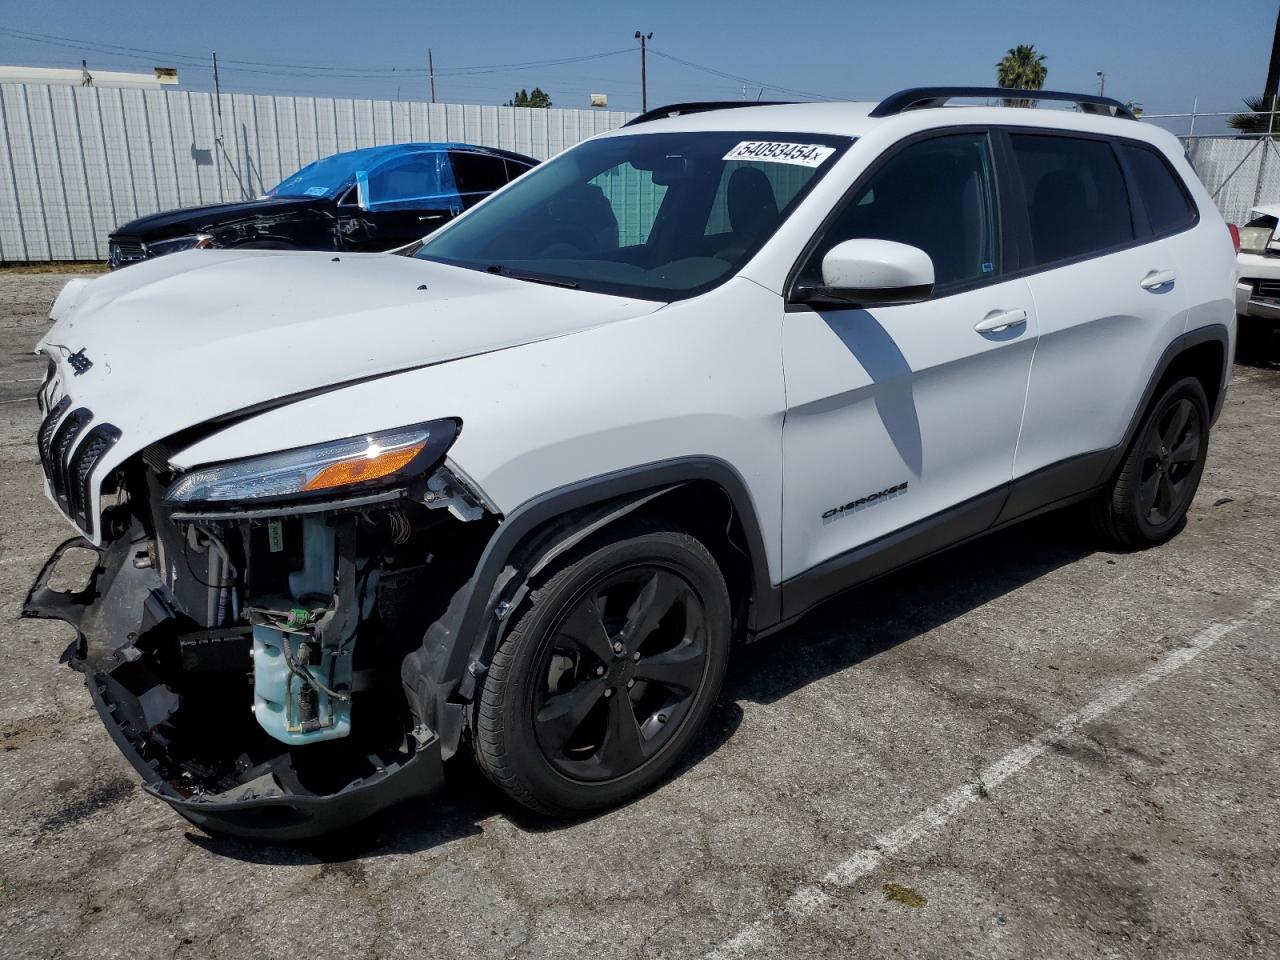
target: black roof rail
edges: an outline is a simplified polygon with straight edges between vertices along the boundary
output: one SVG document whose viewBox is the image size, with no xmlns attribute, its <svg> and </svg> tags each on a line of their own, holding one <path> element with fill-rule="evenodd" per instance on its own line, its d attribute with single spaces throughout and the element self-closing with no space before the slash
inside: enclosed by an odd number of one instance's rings
<svg viewBox="0 0 1280 960">
<path fill-rule="evenodd" d="M 758 106 L 786 105 L 787 101 L 705 101 L 703 102 L 688 102 L 672 104 L 647 111 L 628 121 L 624 126 L 630 126 L 665 118 L 724 109 Z"/>
<path fill-rule="evenodd" d="M 1053 91 L 989 87 L 938 86 L 912 88 L 900 91 L 887 97 L 871 110 L 869 116 L 880 117 L 895 115 L 909 110 L 944 106 L 951 98 L 988 98 L 1060 101 L 1074 103 L 1085 113 L 1135 120 L 1135 116 L 1125 105 L 1114 99 L 1100 96 Z"/>
</svg>

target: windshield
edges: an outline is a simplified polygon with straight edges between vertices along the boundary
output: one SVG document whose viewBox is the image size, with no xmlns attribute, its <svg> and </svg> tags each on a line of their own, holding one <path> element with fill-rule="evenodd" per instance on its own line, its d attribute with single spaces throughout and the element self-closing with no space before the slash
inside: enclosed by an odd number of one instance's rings
<svg viewBox="0 0 1280 960">
<path fill-rule="evenodd" d="M 353 182 L 356 160 L 351 154 L 338 154 L 314 162 L 304 167 L 267 192 L 267 196 L 329 197 L 334 199 L 340 191 Z"/>
<path fill-rule="evenodd" d="M 477 209 L 427 240 L 414 256 L 449 264 L 594 291 L 659 300 L 681 299 L 701 293 L 731 276 L 761 247 L 810 188 L 851 142 L 851 138 L 788 133 L 699 132 L 616 136 L 588 141 L 537 167 Z"/>
</svg>

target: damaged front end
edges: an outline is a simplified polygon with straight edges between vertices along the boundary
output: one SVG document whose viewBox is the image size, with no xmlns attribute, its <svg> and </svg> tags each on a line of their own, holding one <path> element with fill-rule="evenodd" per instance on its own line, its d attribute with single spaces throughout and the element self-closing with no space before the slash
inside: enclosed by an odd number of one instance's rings
<svg viewBox="0 0 1280 960">
<path fill-rule="evenodd" d="M 497 521 L 476 492 L 442 459 L 448 442 L 417 449 L 383 476 L 367 465 L 375 454 L 302 469 L 302 476 L 330 478 L 293 497 L 258 460 L 184 472 L 172 468 L 164 444 L 149 446 L 102 482 L 116 501 L 101 512 L 100 547 L 81 537 L 61 545 L 41 570 L 24 604 L 23 616 L 65 620 L 78 634 L 63 659 L 84 673 L 93 701 L 113 739 L 145 780 L 145 788 L 207 831 L 264 838 L 295 839 L 329 832 L 403 800 L 430 794 L 442 783 L 442 763 L 457 747 L 456 723 L 443 738 L 436 713 L 440 692 L 425 682 L 421 666 L 431 630 L 469 576 Z M 73 593 L 54 590 L 49 584 L 63 556 L 76 549 L 92 550 L 96 558 L 86 585 Z M 391 446 L 368 444 L 385 461 Z"/>
</svg>

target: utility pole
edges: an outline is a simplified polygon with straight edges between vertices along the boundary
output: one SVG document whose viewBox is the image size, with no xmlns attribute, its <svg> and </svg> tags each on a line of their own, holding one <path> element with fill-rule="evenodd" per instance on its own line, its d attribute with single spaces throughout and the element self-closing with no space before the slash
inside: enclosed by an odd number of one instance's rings
<svg viewBox="0 0 1280 960">
<path fill-rule="evenodd" d="M 642 112 L 647 112 L 647 81 L 646 58 L 646 46 L 647 40 L 652 38 L 653 33 L 643 34 L 639 31 L 636 31 L 634 36 L 640 42 L 641 58 L 642 107 Z"/>
<path fill-rule="evenodd" d="M 221 118 L 220 91 L 218 65 L 216 51 L 212 51 L 213 81 L 215 89 L 215 102 L 219 119 Z"/>
<path fill-rule="evenodd" d="M 1106 76 L 1104 72 L 1099 71 L 1095 74 L 1099 80 L 1099 96 L 1105 96 L 1105 86 Z"/>
<path fill-rule="evenodd" d="M 212 51 L 213 78 L 215 98 L 215 102 L 217 114 L 215 137 L 215 142 L 222 145 L 223 139 L 221 121 L 221 103 L 218 66 L 216 51 Z"/>
<path fill-rule="evenodd" d="M 429 76 L 430 82 L 430 95 L 432 104 L 436 102 L 436 98 L 434 78 L 434 72 L 432 51 L 429 46 L 428 53 Z"/>
</svg>

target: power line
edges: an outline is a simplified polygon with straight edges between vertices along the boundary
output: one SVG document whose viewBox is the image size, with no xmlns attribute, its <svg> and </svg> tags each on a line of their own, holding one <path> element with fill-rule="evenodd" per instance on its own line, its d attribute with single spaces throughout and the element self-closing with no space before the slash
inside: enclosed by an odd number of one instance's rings
<svg viewBox="0 0 1280 960">
<path fill-rule="evenodd" d="M 276 63 L 259 60 L 219 57 L 219 66 L 223 75 L 240 74 L 320 81 L 342 81 L 346 83 L 427 83 L 430 72 L 420 65 L 409 66 L 383 65 L 378 67 L 294 62 L 287 61 Z M 157 61 L 207 70 L 209 62 L 203 53 L 181 53 L 0 27 L 0 35 L 24 41 L 102 55 L 108 58 L 152 58 Z M 435 69 L 436 77 L 451 79 L 453 89 L 496 90 L 506 87 L 500 80 L 488 84 L 479 79 L 489 75 L 559 67 L 633 54 L 634 47 L 616 50 L 519 62 L 464 65 Z M 647 51 L 666 60 L 734 84 L 776 91 L 781 94 L 819 100 L 835 99 L 828 95 L 781 85 L 734 74 L 681 58 L 649 46 Z M 560 80 L 560 84 L 599 82 L 635 89 L 635 82 L 614 78 L 573 77 Z"/>
<path fill-rule="evenodd" d="M 387 78 L 426 74 L 421 66 L 397 65 L 374 67 L 310 63 L 273 62 L 223 57 L 219 63 L 225 69 L 233 66 L 241 73 L 275 73 L 301 71 L 344 78 Z M 204 66 L 207 62 L 203 54 L 189 54 L 122 45 L 4 28 L 0 28 L 0 34 L 31 42 L 95 53 L 141 55 L 194 66 Z M 556 66 L 602 59 L 630 53 L 630 48 L 596 53 L 503 64 L 466 65 L 435 70 L 437 77 L 471 75 Z"/>
<path fill-rule="evenodd" d="M 786 87 L 760 80 L 745 77 L 732 74 L 686 60 L 650 47 L 648 51 L 655 55 L 705 73 L 742 84 L 777 91 L 781 93 L 798 96 L 811 99 L 828 101 L 838 99 L 827 95 Z"/>
</svg>

